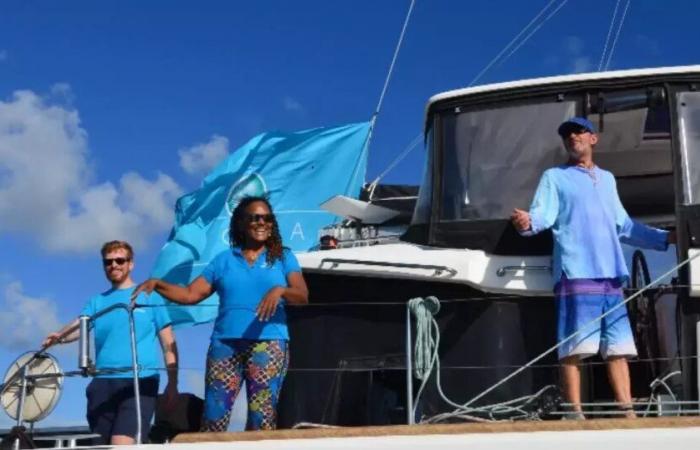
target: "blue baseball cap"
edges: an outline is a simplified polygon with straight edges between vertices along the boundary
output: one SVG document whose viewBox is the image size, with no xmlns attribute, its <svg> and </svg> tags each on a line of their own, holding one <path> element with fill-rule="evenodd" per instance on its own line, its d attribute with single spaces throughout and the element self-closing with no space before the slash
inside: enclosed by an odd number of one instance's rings
<svg viewBox="0 0 700 450">
<path fill-rule="evenodd" d="M 596 133 L 596 129 L 593 123 L 587 119 L 582 117 L 572 117 L 561 124 L 558 129 L 558 134 L 563 138 L 567 136 L 573 130 L 582 128 L 592 133 Z"/>
</svg>

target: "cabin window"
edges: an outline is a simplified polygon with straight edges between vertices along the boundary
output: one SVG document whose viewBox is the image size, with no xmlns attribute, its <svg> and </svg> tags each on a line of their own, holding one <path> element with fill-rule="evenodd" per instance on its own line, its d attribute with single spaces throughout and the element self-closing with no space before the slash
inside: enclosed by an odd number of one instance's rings
<svg viewBox="0 0 700 450">
<path fill-rule="evenodd" d="M 675 198 L 670 139 L 670 121 L 666 101 L 650 102 L 647 94 L 643 91 L 635 96 L 625 92 L 608 93 L 606 97 L 606 107 L 601 118 L 600 112 L 594 111 L 588 117 L 599 128 L 599 141 L 594 152 L 594 160 L 598 166 L 613 173 L 616 177 L 619 196 L 627 212 L 635 218 L 661 226 L 672 223 L 675 209 Z M 638 99 L 635 104 L 631 99 Z"/>
<path fill-rule="evenodd" d="M 670 143 L 670 124 L 667 102 L 661 88 L 650 88 L 645 90 L 637 90 L 608 92 L 601 96 L 600 104 L 594 105 L 589 118 L 599 129 L 599 140 L 594 153 L 594 160 L 601 167 L 612 172 L 618 178 L 668 174 L 672 174 L 672 167 Z"/>
<path fill-rule="evenodd" d="M 542 172 L 547 168 L 566 162 L 566 154 L 556 130 L 559 124 L 566 119 L 576 115 L 577 101 L 553 102 L 549 101 L 506 106 L 498 108 L 446 113 L 442 118 L 443 170 L 441 216 L 442 220 L 472 220 L 507 219 L 514 207 L 528 209 Z"/>
<path fill-rule="evenodd" d="M 684 189 L 683 190 L 683 202 L 686 204 L 696 204 L 700 203 L 700 93 L 696 92 L 683 92 L 678 94 L 678 100 L 677 105 L 679 125 L 679 138 L 681 146 L 683 178 Z"/>
</svg>

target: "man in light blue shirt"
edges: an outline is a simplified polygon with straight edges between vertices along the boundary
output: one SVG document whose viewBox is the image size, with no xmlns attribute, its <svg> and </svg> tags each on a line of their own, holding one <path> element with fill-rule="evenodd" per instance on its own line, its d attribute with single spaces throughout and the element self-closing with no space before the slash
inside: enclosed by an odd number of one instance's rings
<svg viewBox="0 0 700 450">
<path fill-rule="evenodd" d="M 156 336 L 160 342 L 168 376 L 168 383 L 165 389 L 166 407 L 171 407 L 177 395 L 177 350 L 168 314 L 164 308 L 145 307 L 134 309 L 134 320 L 139 371 L 140 411 L 136 411 L 133 384 L 130 329 L 126 309 L 116 309 L 92 321 L 94 336 L 97 374 L 87 388 L 87 418 L 92 432 L 101 435 L 99 444 L 128 445 L 134 444 L 137 428 L 136 414 L 141 413 L 141 440 L 146 441 L 158 394 L 159 374 L 157 369 L 161 366 L 156 350 Z M 132 247 L 124 241 L 112 241 L 104 244 L 101 251 L 105 275 L 111 285 L 110 289 L 91 298 L 82 310 L 81 315 L 91 316 L 116 304 L 129 304 L 135 284 L 130 276 L 134 266 Z M 78 331 L 71 331 L 79 325 L 77 319 L 58 332 L 49 334 L 44 342 L 44 347 L 76 340 L 79 336 Z M 149 299 L 144 294 L 139 299 L 139 305 L 149 305 Z"/>
<path fill-rule="evenodd" d="M 529 212 L 515 208 L 511 218 L 516 229 L 524 236 L 530 236 L 551 228 L 554 237 L 553 266 L 554 288 L 557 305 L 559 353 L 563 393 L 567 401 L 572 404 L 577 418 L 584 418 L 580 403 L 580 360 L 600 352 L 608 366 L 608 373 L 615 397 L 628 417 L 634 417 L 627 359 L 637 354 L 625 306 L 621 306 L 600 321 L 584 330 L 573 339 L 563 342 L 569 336 L 582 329 L 585 325 L 623 302 L 622 284 L 629 276 L 620 242 L 663 251 L 675 238 L 669 232 L 652 228 L 631 220 L 621 203 L 613 174 L 596 166 L 593 161 L 593 150 L 598 141 L 594 125 L 585 118 L 574 117 L 561 124 L 558 130 L 569 156 L 567 164 L 546 170 L 542 176 Z"/>
</svg>

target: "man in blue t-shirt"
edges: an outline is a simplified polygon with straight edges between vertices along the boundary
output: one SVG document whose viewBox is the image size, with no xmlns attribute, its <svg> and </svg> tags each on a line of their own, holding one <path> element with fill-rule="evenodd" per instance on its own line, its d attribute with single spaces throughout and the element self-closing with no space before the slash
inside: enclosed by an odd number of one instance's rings
<svg viewBox="0 0 700 450">
<path fill-rule="evenodd" d="M 561 124 L 558 130 L 569 156 L 567 164 L 548 169 L 542 176 L 529 212 L 515 208 L 510 218 L 521 235 L 530 236 L 551 228 L 554 240 L 553 265 L 554 290 L 558 317 L 557 335 L 559 344 L 558 354 L 561 365 L 562 390 L 566 399 L 572 406 L 574 418 L 584 418 L 581 408 L 580 387 L 580 361 L 599 352 L 606 361 L 610 380 L 616 400 L 627 417 L 634 417 L 627 359 L 637 354 L 626 309 L 623 305 L 622 283 L 629 277 L 620 242 L 650 249 L 665 250 L 669 243 L 675 242 L 675 234 L 649 227 L 631 220 L 620 201 L 613 174 L 598 167 L 593 161 L 593 150 L 598 141 L 594 125 L 584 117 L 574 117 Z M 587 325 L 610 311 L 609 315 L 591 325 Z"/>
<path fill-rule="evenodd" d="M 94 333 L 96 375 L 87 388 L 87 417 L 91 431 L 101 436 L 102 444 L 125 445 L 134 444 L 137 432 L 137 413 L 134 395 L 130 329 L 127 310 L 118 308 L 90 322 Z M 158 370 L 160 366 L 156 351 L 156 335 L 159 339 L 168 375 L 168 383 L 165 389 L 166 408 L 173 404 L 177 396 L 177 372 L 178 354 L 169 316 L 164 308 L 154 307 L 144 307 L 133 310 L 139 371 L 142 441 L 146 440 L 157 401 L 159 379 Z M 104 244 L 101 251 L 105 274 L 111 285 L 110 289 L 91 298 L 83 309 L 80 315 L 91 316 L 115 304 L 129 304 L 135 284 L 130 276 L 134 266 L 132 247 L 125 241 L 112 241 Z M 77 319 L 59 331 L 48 335 L 43 344 L 46 348 L 56 343 L 65 343 L 78 340 Z M 138 300 L 139 305 L 149 305 L 148 297 L 141 295 Z"/>
</svg>

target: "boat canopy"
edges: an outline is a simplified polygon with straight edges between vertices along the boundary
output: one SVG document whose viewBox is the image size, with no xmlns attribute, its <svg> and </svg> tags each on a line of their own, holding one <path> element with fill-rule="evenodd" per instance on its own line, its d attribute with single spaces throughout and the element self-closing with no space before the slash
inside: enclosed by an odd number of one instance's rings
<svg viewBox="0 0 700 450">
<path fill-rule="evenodd" d="M 492 254 L 551 255 L 552 236 L 544 233 L 534 238 L 521 238 L 508 221 L 513 208 L 528 209 L 542 172 L 546 169 L 566 162 L 568 156 L 556 131 L 560 123 L 573 116 L 586 116 L 598 126 L 600 139 L 593 158 L 601 168 L 611 171 L 616 177 L 621 200 L 632 217 L 661 226 L 672 223 L 675 211 L 676 197 L 673 160 L 674 111 L 681 103 L 678 91 L 693 91 L 700 82 L 700 65 L 681 68 L 615 72 L 584 76 L 558 77 L 449 92 L 433 97 L 429 103 L 426 134 L 427 162 L 413 218 L 404 240 L 434 246 L 480 249 Z"/>
</svg>

